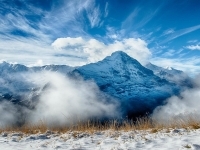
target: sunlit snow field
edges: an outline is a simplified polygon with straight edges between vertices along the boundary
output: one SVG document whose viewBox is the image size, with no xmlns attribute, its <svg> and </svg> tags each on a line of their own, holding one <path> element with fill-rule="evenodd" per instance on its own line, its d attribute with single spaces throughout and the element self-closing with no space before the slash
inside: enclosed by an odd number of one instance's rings
<svg viewBox="0 0 200 150">
<path fill-rule="evenodd" d="M 77 132 L 68 132 L 63 134 L 55 133 L 48 131 L 43 134 L 27 135 L 20 133 L 7 133 L 5 132 L 0 135 L 0 150 L 30 150 L 34 149 L 41 150 L 46 149 L 48 150 L 63 149 L 89 150 L 87 149 L 95 150 L 105 150 L 103 149 L 110 150 L 120 150 L 142 149 L 140 150 L 147 149 L 172 150 L 187 149 L 191 149 L 196 150 L 200 149 L 200 129 L 195 130 L 191 129 L 164 129 L 157 132 L 151 130 L 131 131 L 126 132 L 124 131 L 113 131 L 109 130 L 105 131 L 91 133 Z"/>
</svg>

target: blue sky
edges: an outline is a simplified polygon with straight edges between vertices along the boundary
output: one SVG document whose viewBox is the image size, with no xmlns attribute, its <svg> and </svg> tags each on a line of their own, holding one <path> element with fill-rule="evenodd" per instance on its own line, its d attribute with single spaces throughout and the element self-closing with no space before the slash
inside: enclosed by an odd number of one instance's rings
<svg viewBox="0 0 200 150">
<path fill-rule="evenodd" d="M 163 67 L 170 66 L 187 72 L 193 74 L 197 74 L 200 70 L 200 10 L 200 1 L 198 0 L 144 0 L 8 0 L 0 0 L 0 60 L 15 63 L 21 63 L 27 65 L 62 64 L 75 66 L 98 61 L 115 51 L 120 50 L 124 51 L 144 64 L 150 61 L 155 64 Z"/>
</svg>

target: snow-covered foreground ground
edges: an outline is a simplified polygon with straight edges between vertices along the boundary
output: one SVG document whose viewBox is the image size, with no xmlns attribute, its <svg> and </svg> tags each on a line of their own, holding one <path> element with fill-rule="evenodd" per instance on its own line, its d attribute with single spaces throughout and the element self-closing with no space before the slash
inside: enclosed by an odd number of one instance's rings
<svg viewBox="0 0 200 150">
<path fill-rule="evenodd" d="M 150 131 L 131 131 L 127 132 L 119 131 L 110 131 L 98 132 L 91 134 L 87 133 L 83 133 L 71 132 L 65 134 L 61 134 L 51 133 L 50 131 L 43 134 L 28 135 L 17 133 L 2 133 L 0 136 L 0 150 L 41 150 L 45 149 L 49 150 L 62 149 L 91 150 L 113 150 L 117 149 L 126 150 L 139 149 L 143 150 L 146 149 L 150 149 L 154 150 L 157 149 L 162 150 L 166 149 L 167 150 L 192 149 L 196 150 L 200 149 L 200 129 L 196 130 L 176 129 L 169 130 L 163 130 L 153 133 Z"/>
</svg>

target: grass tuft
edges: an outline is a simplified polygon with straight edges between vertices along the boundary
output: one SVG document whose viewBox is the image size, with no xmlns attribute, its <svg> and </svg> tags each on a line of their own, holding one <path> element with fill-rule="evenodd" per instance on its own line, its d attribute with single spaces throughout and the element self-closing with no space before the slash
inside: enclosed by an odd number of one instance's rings
<svg viewBox="0 0 200 150">
<path fill-rule="evenodd" d="M 96 132 L 108 130 L 117 131 L 122 131 L 143 130 L 150 130 L 151 133 L 155 133 L 161 130 L 161 129 L 180 128 L 186 128 L 199 129 L 200 127 L 200 121 L 196 121 L 194 117 L 185 118 L 181 117 L 181 118 L 172 119 L 166 123 L 161 123 L 155 120 L 148 116 L 145 117 L 137 118 L 136 121 L 132 120 L 108 120 L 103 122 L 91 120 L 85 121 L 81 121 L 74 124 L 63 126 L 56 127 L 56 126 L 49 127 L 48 125 L 41 121 L 37 124 L 36 125 L 28 124 L 18 127 L 15 126 L 0 128 L 0 133 L 13 132 L 17 132 L 27 134 L 33 134 L 44 133 L 48 134 L 55 133 L 61 133 L 72 132 L 73 130 L 73 137 L 75 138 L 81 135 L 79 134 L 85 132 L 92 134 Z"/>
</svg>

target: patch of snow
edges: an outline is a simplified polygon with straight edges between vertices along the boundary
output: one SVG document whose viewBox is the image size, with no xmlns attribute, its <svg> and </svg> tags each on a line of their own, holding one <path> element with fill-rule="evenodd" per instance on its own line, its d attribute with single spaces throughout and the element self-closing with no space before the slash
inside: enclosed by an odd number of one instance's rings
<svg viewBox="0 0 200 150">
<path fill-rule="evenodd" d="M 166 150 L 170 149 L 171 150 L 183 149 L 200 150 L 200 143 L 199 145 L 200 138 L 200 129 L 196 130 L 178 129 L 172 129 L 170 130 L 164 129 L 153 134 L 150 130 L 148 131 L 127 131 L 129 132 L 121 131 L 112 131 L 108 130 L 108 131 L 97 132 L 92 134 L 86 133 L 80 133 L 70 132 L 63 134 L 58 134 L 54 133 L 48 134 L 49 132 L 44 134 L 28 135 L 17 133 L 8 133 L 6 137 L 4 132 L 0 136 L 0 149 L 5 150 L 14 150 L 12 149 L 19 150 L 23 149 L 30 150 L 35 149 L 42 150 L 49 149 L 47 150 L 64 149 L 78 149 L 97 150 L 102 149 L 106 150 L 115 149 L 124 149 L 122 150 L 131 149 L 138 150 L 149 149 Z"/>
<path fill-rule="evenodd" d="M 172 67 L 166 66 L 165 69 L 169 70 L 173 70 L 173 68 Z"/>
</svg>

